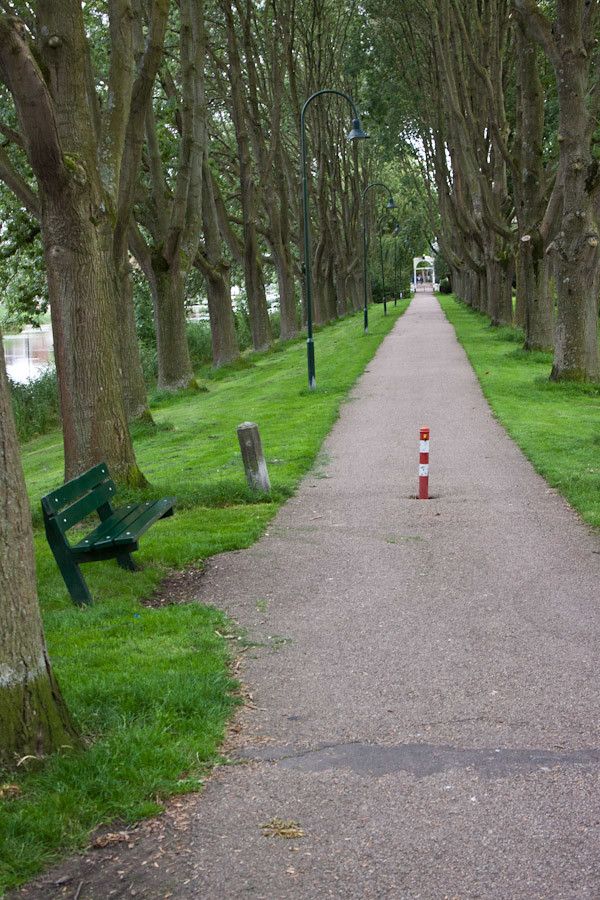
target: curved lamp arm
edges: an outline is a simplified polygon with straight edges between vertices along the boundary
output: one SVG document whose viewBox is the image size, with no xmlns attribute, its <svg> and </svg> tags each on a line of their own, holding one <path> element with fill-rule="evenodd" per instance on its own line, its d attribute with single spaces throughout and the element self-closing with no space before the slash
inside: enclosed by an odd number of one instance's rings
<svg viewBox="0 0 600 900">
<path fill-rule="evenodd" d="M 393 199 L 392 193 L 389 187 L 383 182 L 373 182 L 368 185 L 362 192 L 362 196 L 363 202 L 366 197 L 367 193 L 371 190 L 378 187 L 384 188 L 388 193 L 389 197 L 388 204 L 387 208 L 392 209 L 396 208 L 396 205 Z"/>
<path fill-rule="evenodd" d="M 344 97 L 352 106 L 354 117 L 358 119 L 357 109 L 353 100 L 345 93 L 335 89 L 322 89 L 315 92 L 310 96 L 308 98 L 303 105 L 301 112 L 301 120 L 303 119 L 307 108 L 315 98 L 324 94 L 333 94 Z"/>
</svg>

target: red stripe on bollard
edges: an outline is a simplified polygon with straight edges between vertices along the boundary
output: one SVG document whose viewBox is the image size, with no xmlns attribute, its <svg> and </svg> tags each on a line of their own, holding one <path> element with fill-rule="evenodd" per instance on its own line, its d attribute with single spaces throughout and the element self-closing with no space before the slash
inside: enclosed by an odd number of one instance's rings
<svg viewBox="0 0 600 900">
<path fill-rule="evenodd" d="M 428 490 L 429 472 L 429 447 L 430 429 L 426 427 L 420 428 L 420 444 L 419 467 L 419 499 L 424 500 L 429 500 Z"/>
</svg>

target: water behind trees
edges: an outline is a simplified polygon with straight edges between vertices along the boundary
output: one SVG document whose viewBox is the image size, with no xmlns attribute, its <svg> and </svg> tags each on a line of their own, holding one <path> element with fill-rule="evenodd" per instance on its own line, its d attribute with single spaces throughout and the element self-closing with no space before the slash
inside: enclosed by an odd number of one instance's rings
<svg viewBox="0 0 600 900">
<path fill-rule="evenodd" d="M 5 335 L 3 339 L 7 373 L 11 380 L 18 383 L 24 383 L 36 379 L 45 369 L 54 364 L 53 339 L 50 325 L 44 325 L 39 328 L 27 328 L 18 335 Z"/>
</svg>

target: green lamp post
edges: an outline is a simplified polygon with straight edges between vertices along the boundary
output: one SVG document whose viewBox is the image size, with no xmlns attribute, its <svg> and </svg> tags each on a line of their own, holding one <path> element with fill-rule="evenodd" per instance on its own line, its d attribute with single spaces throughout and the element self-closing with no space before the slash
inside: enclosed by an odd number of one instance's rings
<svg viewBox="0 0 600 900">
<path fill-rule="evenodd" d="M 383 224 L 386 213 L 384 212 L 378 219 L 377 225 L 378 233 L 379 246 L 382 289 L 384 316 L 387 316 L 387 303 L 386 294 L 385 273 L 385 269 L 383 245 Z"/>
<path fill-rule="evenodd" d="M 312 280 L 309 223 L 308 179 L 307 175 L 306 156 L 305 117 L 309 104 L 318 97 L 324 94 L 333 94 L 344 98 L 351 106 L 353 115 L 352 128 L 347 137 L 350 141 L 368 138 L 361 126 L 360 120 L 356 106 L 351 97 L 340 91 L 333 89 L 322 89 L 312 94 L 305 102 L 302 108 L 300 121 L 301 143 L 301 152 L 303 215 L 304 273 L 307 323 L 307 350 L 308 380 L 310 390 L 314 390 L 316 386 L 314 343 L 313 336 L 312 303 Z"/>
<path fill-rule="evenodd" d="M 394 305 L 396 306 L 399 292 L 398 289 L 398 267 L 397 263 L 398 257 L 397 251 L 398 239 L 400 232 L 400 226 L 396 224 L 392 233 L 394 237 Z"/>
<path fill-rule="evenodd" d="M 387 191 L 389 196 L 386 205 L 387 210 L 397 209 L 390 189 L 384 182 L 374 182 L 366 186 L 362 193 L 363 211 L 363 287 L 364 309 L 364 333 L 368 334 L 368 293 L 367 289 L 368 267 L 367 257 L 368 253 L 367 226 L 366 199 L 368 192 L 378 187 L 382 188 Z"/>
</svg>

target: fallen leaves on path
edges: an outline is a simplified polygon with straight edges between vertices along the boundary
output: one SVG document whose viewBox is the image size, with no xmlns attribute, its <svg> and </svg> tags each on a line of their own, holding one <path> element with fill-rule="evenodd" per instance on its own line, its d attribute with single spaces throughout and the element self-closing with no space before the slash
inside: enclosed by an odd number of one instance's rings
<svg viewBox="0 0 600 900">
<path fill-rule="evenodd" d="M 289 821 L 285 821 L 278 818 L 273 818 L 267 823 L 260 825 L 264 836 L 268 837 L 272 836 L 276 836 L 288 839 L 294 839 L 304 836 L 304 832 L 301 828 L 299 822 Z"/>
<path fill-rule="evenodd" d="M 92 843 L 91 846 L 95 848 L 103 848 L 112 844 L 121 843 L 131 843 L 132 837 L 130 833 L 122 831 L 122 832 L 107 833 L 96 837 Z"/>
</svg>

